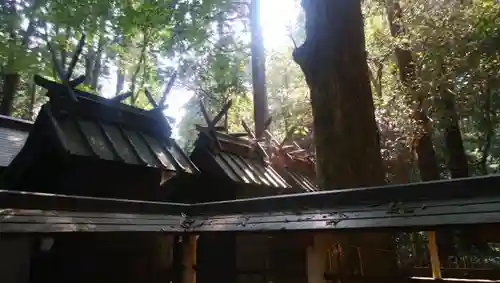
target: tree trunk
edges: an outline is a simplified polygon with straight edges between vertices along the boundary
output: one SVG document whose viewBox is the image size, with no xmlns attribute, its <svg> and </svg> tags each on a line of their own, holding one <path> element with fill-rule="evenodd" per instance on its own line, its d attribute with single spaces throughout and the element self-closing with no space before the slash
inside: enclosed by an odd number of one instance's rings
<svg viewBox="0 0 500 283">
<path fill-rule="evenodd" d="M 3 75 L 2 100 L 0 103 L 0 114 L 9 116 L 12 114 L 14 101 L 18 86 L 21 80 L 19 72 L 15 69 L 16 55 L 14 50 L 10 50 L 9 52 L 6 70 L 4 75 Z M 35 32 L 35 24 L 34 20 L 30 19 L 28 26 L 22 38 L 21 45 L 22 48 L 27 48 L 30 38 Z M 14 25 L 10 25 L 9 28 L 10 37 L 9 41 L 12 45 L 12 49 L 17 42 L 16 33 L 14 29 Z M 17 12 L 15 8 L 15 1 L 10 1 L 10 15 L 18 17 Z M 33 4 L 35 8 L 39 7 L 36 0 Z"/>
<path fill-rule="evenodd" d="M 117 72 L 116 70 L 117 80 L 115 90 L 115 96 L 118 96 L 122 91 L 124 87 L 125 79 L 125 74 L 123 69 L 125 68 L 124 62 L 123 59 L 122 54 L 118 53 L 115 56 L 116 62 Z M 126 44 L 125 39 L 119 35 L 118 34 L 115 40 L 119 45 L 124 47 L 125 48 L 126 48 Z"/>
<path fill-rule="evenodd" d="M 103 18 L 102 17 L 101 22 L 100 31 L 98 43 L 97 50 L 94 57 L 94 63 L 92 73 L 92 78 L 90 86 L 92 90 L 97 90 L 98 86 L 99 78 L 101 73 L 102 57 L 103 49 L 105 42 L 105 19 Z"/>
<path fill-rule="evenodd" d="M 29 91 L 29 96 L 30 98 L 28 116 L 29 114 L 28 120 L 33 120 L 35 116 L 35 112 L 36 96 L 36 85 L 33 80 L 30 80 Z"/>
<path fill-rule="evenodd" d="M 487 162 L 491 147 L 492 147 L 492 140 L 494 136 L 495 132 L 495 126 L 493 120 L 496 120 L 496 112 L 492 108 L 492 99 L 490 83 L 489 77 L 485 82 L 482 91 L 482 96 L 484 96 L 484 107 L 483 105 L 484 116 L 483 121 L 484 127 L 483 131 L 485 140 L 482 149 L 481 158 L 478 165 L 480 170 L 481 174 L 486 175 L 489 173 Z"/>
<path fill-rule="evenodd" d="M 384 176 L 374 112 L 374 107 L 369 78 L 360 1 L 346 0 L 303 0 L 302 4 L 306 17 L 306 39 L 303 45 L 294 51 L 294 59 L 300 65 L 310 89 L 317 158 L 317 172 L 322 189 L 335 189 L 370 186 L 384 184 Z M 360 271 L 357 250 L 351 247 L 356 245 L 363 254 L 363 276 L 392 276 L 397 268 L 396 256 L 394 250 L 394 242 L 390 234 L 365 232 L 361 234 L 334 235 L 342 247 L 341 269 L 333 271 L 339 275 L 352 276 Z M 389 250 L 383 256 L 374 250 Z"/>
<path fill-rule="evenodd" d="M 436 180 L 440 178 L 438 164 L 434 147 L 433 147 L 430 123 L 425 111 L 422 107 L 424 98 L 418 95 L 414 109 L 413 117 L 419 127 L 414 145 L 418 160 L 418 167 L 422 181 Z M 399 69 L 400 79 L 403 85 L 410 91 L 416 89 L 415 84 L 416 73 L 414 61 L 410 50 L 404 49 L 398 47 L 395 51 Z M 405 33 L 403 27 L 397 23 L 402 17 L 402 12 L 398 0 L 387 1 L 387 11 L 391 34 L 395 38 Z"/>
<path fill-rule="evenodd" d="M 117 80 L 116 85 L 115 96 L 118 96 L 124 88 L 125 76 L 122 70 L 121 71 L 122 66 L 120 62 L 117 66 Z"/>
<path fill-rule="evenodd" d="M 88 86 L 90 86 L 93 80 L 92 75 L 93 75 L 94 57 L 94 53 L 91 46 L 88 46 L 87 54 L 85 56 L 85 79 L 84 84 Z"/>
<path fill-rule="evenodd" d="M 251 32 L 251 47 L 252 77 L 254 108 L 255 132 L 257 136 L 263 136 L 265 124 L 269 114 L 267 98 L 266 80 L 265 61 L 265 53 L 260 18 L 260 0 L 251 0 L 250 14 Z"/>
<path fill-rule="evenodd" d="M 61 66 L 63 70 L 66 70 L 66 66 L 68 57 L 67 53 L 67 49 L 71 36 L 71 27 L 67 26 L 64 32 L 65 40 L 64 44 L 63 42 L 63 47 L 65 47 L 61 49 Z"/>
<path fill-rule="evenodd" d="M 0 114 L 10 116 L 13 111 L 13 104 L 17 87 L 20 81 L 20 76 L 17 72 L 15 73 L 8 73 L 4 75 L 3 89 L 2 94 L 2 100 L 0 104 Z"/>
<path fill-rule="evenodd" d="M 306 15 L 306 42 L 294 51 L 294 59 L 302 69 L 311 92 L 311 100 L 314 120 L 313 121 L 318 162 L 318 173 L 322 188 L 327 189 L 380 185 L 384 183 L 384 177 L 374 113 L 374 108 L 368 73 L 361 9 L 359 1 L 345 0 L 328 1 L 324 0 L 303 0 L 303 5 Z"/>
<path fill-rule="evenodd" d="M 147 47 L 149 43 L 148 35 L 147 34 L 145 30 L 143 34 L 143 39 L 142 46 L 140 54 L 139 61 L 133 74 L 131 78 L 131 90 L 132 94 L 130 97 L 130 103 L 131 105 L 135 105 L 137 101 L 138 95 L 136 92 L 136 86 L 139 73 L 141 69 L 142 68 L 140 67 L 145 68 L 145 64 L 147 49 Z"/>
<path fill-rule="evenodd" d="M 458 114 L 456 108 L 454 95 L 444 87 L 440 90 L 443 106 L 445 125 L 444 135 L 448 158 L 448 166 L 452 178 L 460 178 L 469 177 L 469 172 L 467 158 L 466 156 L 458 120 Z"/>
</svg>

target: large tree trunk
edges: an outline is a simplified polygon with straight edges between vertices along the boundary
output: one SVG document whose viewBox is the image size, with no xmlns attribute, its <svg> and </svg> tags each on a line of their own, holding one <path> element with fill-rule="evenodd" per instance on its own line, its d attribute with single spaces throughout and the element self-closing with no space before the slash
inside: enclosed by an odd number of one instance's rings
<svg viewBox="0 0 500 283">
<path fill-rule="evenodd" d="M 311 101 L 314 120 L 313 123 L 318 164 L 317 172 L 322 189 L 335 189 L 379 185 L 384 184 L 384 175 L 374 111 L 374 107 L 369 78 L 360 0 L 303 0 L 302 4 L 306 17 L 306 39 L 303 45 L 294 51 L 294 59 L 301 67 L 311 92 Z M 363 276 L 392 276 L 397 268 L 393 239 L 390 234 L 365 232 L 361 234 L 349 235 L 335 235 L 336 240 L 342 245 L 341 269 L 333 271 L 342 276 L 352 276 L 359 272 L 358 253 L 352 247 L 357 246 L 363 255 Z M 385 250 L 384 256 L 374 250 Z"/>
<path fill-rule="evenodd" d="M 345 0 L 330 1 L 326 0 L 303 0 L 303 6 L 306 13 L 306 28 L 307 38 L 303 45 L 295 50 L 294 58 L 302 69 L 311 92 L 311 101 L 314 120 L 313 121 L 318 162 L 318 173 L 322 188 L 328 189 L 379 185 L 385 183 L 374 113 L 374 108 L 368 73 L 361 9 L 359 1 Z"/>
<path fill-rule="evenodd" d="M 263 134 L 266 121 L 268 118 L 269 114 L 267 98 L 265 62 L 265 52 L 260 21 L 260 0 L 251 0 L 250 16 L 251 28 L 251 48 L 252 76 L 254 109 L 255 131 L 258 136 Z"/>
<path fill-rule="evenodd" d="M 417 154 L 418 162 L 418 167 L 422 181 L 436 180 L 440 178 L 436 154 L 433 146 L 431 132 L 430 123 L 425 111 L 422 107 L 423 103 L 423 98 L 419 95 L 416 99 L 413 116 L 419 128 L 417 132 L 415 143 L 415 150 Z M 416 89 L 415 85 L 416 73 L 414 61 L 410 50 L 404 49 L 397 47 L 395 52 L 400 72 L 400 79 L 403 85 L 409 90 Z M 391 34 L 394 38 L 404 34 L 404 29 L 398 22 L 402 17 L 402 12 L 398 0 L 389 0 L 387 3 L 387 11 Z"/>
</svg>

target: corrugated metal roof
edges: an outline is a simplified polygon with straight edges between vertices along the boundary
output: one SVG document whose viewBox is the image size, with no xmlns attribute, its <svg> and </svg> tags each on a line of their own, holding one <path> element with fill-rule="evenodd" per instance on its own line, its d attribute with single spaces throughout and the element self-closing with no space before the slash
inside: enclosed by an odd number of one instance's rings
<svg viewBox="0 0 500 283">
<path fill-rule="evenodd" d="M 286 170 L 286 173 L 289 179 L 291 179 L 295 184 L 292 185 L 293 187 L 296 183 L 296 185 L 299 186 L 304 189 L 304 190 L 309 192 L 318 191 L 318 188 L 314 181 L 312 180 L 308 177 L 299 173 Z"/>
<path fill-rule="evenodd" d="M 232 180 L 249 184 L 256 184 L 279 188 L 286 188 L 290 186 L 272 167 L 263 162 L 259 162 L 259 160 L 251 160 L 234 154 L 223 152 L 216 153 L 211 153 L 217 163 Z"/>
<path fill-rule="evenodd" d="M 18 153 L 24 145 L 28 136 L 28 132 L 21 130 L 8 128 L 4 127 L 0 127 L 0 166 L 7 167 Z"/>
<path fill-rule="evenodd" d="M 57 118 L 57 123 L 62 130 L 63 138 L 69 152 L 76 155 L 89 156 L 96 156 L 102 159 L 124 162 L 130 164 L 161 168 L 174 171 L 179 167 L 188 172 L 193 172 L 193 167 L 189 161 L 183 154 L 175 143 L 171 140 L 163 140 L 148 133 L 116 124 L 108 124 L 100 121 L 70 118 L 69 116 L 62 118 Z"/>
<path fill-rule="evenodd" d="M 38 84 L 48 90 L 49 102 L 43 106 L 36 123 L 40 118 L 55 126 L 57 137 L 66 151 L 73 155 L 85 156 L 135 165 L 159 168 L 174 171 L 185 171 L 192 174 L 198 170 L 185 155 L 171 137 L 171 129 L 159 107 L 148 111 L 124 104 L 117 100 L 109 99 L 78 90 L 73 90 L 77 98 L 77 102 L 72 102 L 67 95 L 68 90 L 61 84 L 39 77 L 34 77 Z"/>
</svg>

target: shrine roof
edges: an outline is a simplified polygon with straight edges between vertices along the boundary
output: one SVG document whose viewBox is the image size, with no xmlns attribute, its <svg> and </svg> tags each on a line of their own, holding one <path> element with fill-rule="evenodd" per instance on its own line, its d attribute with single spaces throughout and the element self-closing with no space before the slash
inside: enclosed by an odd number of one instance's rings
<svg viewBox="0 0 500 283">
<path fill-rule="evenodd" d="M 23 146 L 29 134 L 29 131 L 32 127 L 33 123 L 29 121 L 14 118 L 2 115 L 0 115 L 0 167 L 7 167 L 19 152 Z"/>
<path fill-rule="evenodd" d="M 37 83 L 47 89 L 50 102 L 41 111 L 42 115 L 47 114 L 57 132 L 61 143 L 68 152 L 76 155 L 96 157 L 102 159 L 171 170 L 181 169 L 188 172 L 193 172 L 195 168 L 176 143 L 170 137 L 171 129 L 159 111 L 146 111 L 95 95 L 81 91 L 75 90 L 78 99 L 78 103 L 70 103 L 64 94 L 65 90 L 63 85 L 36 76 Z"/>
<path fill-rule="evenodd" d="M 250 184 L 263 185 L 276 188 L 286 188 L 290 186 L 262 157 L 248 140 L 241 138 L 233 137 L 228 134 L 221 133 L 217 133 L 217 141 L 222 148 L 218 149 L 214 146 L 214 140 L 204 132 L 200 132 L 196 145 L 198 150 L 203 150 L 206 154 L 204 158 L 212 158 L 215 162 L 232 181 Z M 195 163 L 198 157 L 194 154 L 191 156 Z"/>
</svg>

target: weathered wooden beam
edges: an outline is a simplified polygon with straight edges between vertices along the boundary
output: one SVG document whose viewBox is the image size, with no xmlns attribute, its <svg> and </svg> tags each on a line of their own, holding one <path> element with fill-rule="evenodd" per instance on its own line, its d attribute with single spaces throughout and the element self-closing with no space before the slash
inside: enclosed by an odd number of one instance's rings
<svg viewBox="0 0 500 283">
<path fill-rule="evenodd" d="M 104 213 L 60 211 L 26 210 L 24 209 L 0 209 L 0 233 L 44 233 L 67 232 L 130 232 L 139 231 L 148 232 L 179 233 L 185 231 L 181 224 L 184 220 L 182 215 L 172 215 L 172 216 L 156 214 Z"/>
<path fill-rule="evenodd" d="M 312 241 L 311 245 L 307 247 L 306 253 L 307 261 L 307 271 L 308 283 L 324 283 L 328 282 L 325 277 L 325 275 L 327 272 L 327 260 L 329 244 L 329 239 L 328 234 L 322 233 L 316 233 L 312 235 Z"/>
<path fill-rule="evenodd" d="M 442 279 L 441 272 L 441 266 L 439 256 L 437 243 L 436 238 L 436 232 L 434 231 L 429 231 L 428 233 L 427 231 L 428 241 L 428 247 L 431 264 L 432 274 L 433 278 L 437 280 Z"/>
<path fill-rule="evenodd" d="M 350 206 L 338 206 L 330 208 L 326 205 L 322 208 L 301 209 L 298 205 L 295 210 L 290 206 L 287 210 L 273 209 L 272 201 L 261 208 L 266 212 L 243 212 L 245 208 L 244 201 L 240 201 L 234 212 L 230 214 L 221 209 L 211 208 L 199 209 L 203 204 L 196 204 L 191 207 L 191 213 L 195 214 L 218 210 L 217 214 L 210 216 L 199 215 L 192 218 L 193 222 L 192 227 L 196 227 L 196 232 L 236 231 L 246 232 L 255 231 L 292 231 L 364 229 L 393 229 L 401 231 L 414 231 L 423 230 L 438 226 L 452 226 L 484 224 L 496 224 L 500 218 L 500 199 L 494 200 L 487 198 L 482 199 L 439 201 L 428 201 L 408 203 L 395 209 L 391 203 L 381 204 L 377 206 L 362 204 Z M 230 204 L 227 200 L 224 204 Z"/>
<path fill-rule="evenodd" d="M 195 268 L 197 260 L 197 245 L 198 235 L 188 235 L 183 237 L 183 278 L 182 283 L 196 283 L 196 272 Z"/>
<path fill-rule="evenodd" d="M 344 206 L 359 206 L 371 210 L 384 205 L 386 211 L 391 210 L 388 214 L 403 215 L 398 212 L 406 212 L 399 209 L 411 203 L 421 206 L 420 210 L 425 211 L 428 204 L 448 206 L 461 201 L 469 202 L 475 199 L 477 205 L 481 203 L 486 204 L 500 200 L 500 193 L 497 189 L 500 185 L 500 176 L 492 176 L 468 178 L 440 181 L 433 181 L 409 184 L 347 189 L 325 190 L 319 192 L 272 196 L 231 201 L 206 203 L 193 205 L 194 210 L 201 209 L 215 213 L 267 212 L 292 211 L 306 211 L 307 209 L 340 208 Z"/>
</svg>

